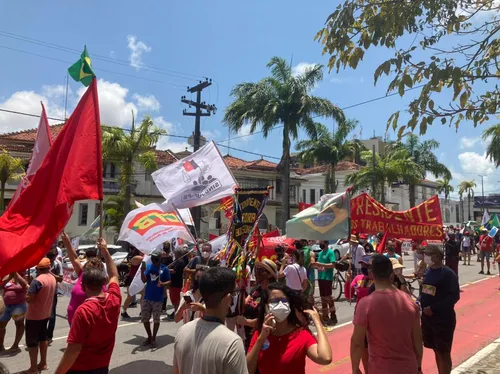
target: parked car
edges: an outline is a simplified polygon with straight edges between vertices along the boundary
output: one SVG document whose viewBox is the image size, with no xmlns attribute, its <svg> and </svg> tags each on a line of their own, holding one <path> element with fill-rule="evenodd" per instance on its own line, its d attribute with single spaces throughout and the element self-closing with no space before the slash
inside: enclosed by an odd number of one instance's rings
<svg viewBox="0 0 500 374">
<path fill-rule="evenodd" d="M 340 260 L 347 252 L 349 248 L 349 242 L 344 239 L 339 239 L 333 244 L 329 244 L 329 248 L 333 250 L 334 250 L 336 257 L 337 260 Z M 311 248 L 317 255 L 321 250 L 318 244 L 314 244 Z"/>
</svg>

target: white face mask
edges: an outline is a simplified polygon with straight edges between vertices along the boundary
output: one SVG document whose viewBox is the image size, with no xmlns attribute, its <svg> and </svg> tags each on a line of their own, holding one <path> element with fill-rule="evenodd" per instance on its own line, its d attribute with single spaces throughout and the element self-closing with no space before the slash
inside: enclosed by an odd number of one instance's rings
<svg viewBox="0 0 500 374">
<path fill-rule="evenodd" d="M 290 313 L 290 307 L 288 302 L 284 302 L 280 301 L 277 303 L 269 304 L 269 312 L 273 314 L 277 323 L 279 323 L 285 321 Z"/>
<path fill-rule="evenodd" d="M 206 259 L 210 257 L 210 253 L 208 252 L 202 252 L 202 256 L 205 260 Z"/>
<path fill-rule="evenodd" d="M 432 257 L 427 255 L 424 255 L 424 261 L 427 265 L 431 266 L 435 263 L 432 261 Z"/>
</svg>

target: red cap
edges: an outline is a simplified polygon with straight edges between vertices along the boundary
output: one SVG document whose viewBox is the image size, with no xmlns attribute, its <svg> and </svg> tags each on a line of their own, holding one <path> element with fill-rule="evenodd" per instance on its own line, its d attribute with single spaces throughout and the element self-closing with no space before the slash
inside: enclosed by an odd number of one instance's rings
<svg viewBox="0 0 500 374">
<path fill-rule="evenodd" d="M 360 234 L 359 237 L 361 239 L 367 239 L 367 235 L 365 234 Z"/>
</svg>

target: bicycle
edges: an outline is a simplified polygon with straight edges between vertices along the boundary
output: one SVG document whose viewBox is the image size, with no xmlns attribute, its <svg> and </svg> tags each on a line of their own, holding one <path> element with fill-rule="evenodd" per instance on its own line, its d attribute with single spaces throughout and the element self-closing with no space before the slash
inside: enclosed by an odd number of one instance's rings
<svg viewBox="0 0 500 374">
<path fill-rule="evenodd" d="M 339 262 L 335 263 L 335 271 L 333 279 L 332 288 L 332 296 L 335 301 L 339 301 L 344 291 L 344 287 L 346 280 L 342 274 L 342 272 L 348 271 L 350 266 L 348 262 L 344 261 Z"/>
<path fill-rule="evenodd" d="M 406 282 L 405 283 L 409 290 L 410 294 L 414 300 L 418 300 L 418 299 L 420 295 L 420 284 L 418 283 L 419 279 L 419 278 L 414 277 L 412 278 L 406 278 Z M 415 288 L 415 282 L 417 283 Z"/>
</svg>

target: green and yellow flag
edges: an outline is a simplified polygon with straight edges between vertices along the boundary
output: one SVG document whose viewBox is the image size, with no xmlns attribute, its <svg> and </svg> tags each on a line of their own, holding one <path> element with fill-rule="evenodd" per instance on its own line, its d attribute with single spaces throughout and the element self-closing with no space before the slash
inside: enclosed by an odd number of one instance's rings
<svg viewBox="0 0 500 374">
<path fill-rule="evenodd" d="M 95 75 L 92 68 L 90 58 L 87 51 L 86 46 L 85 46 L 83 51 L 79 60 L 72 65 L 72 66 L 68 68 L 68 73 L 75 81 L 80 82 L 86 87 L 89 86 L 92 80 Z"/>
</svg>

